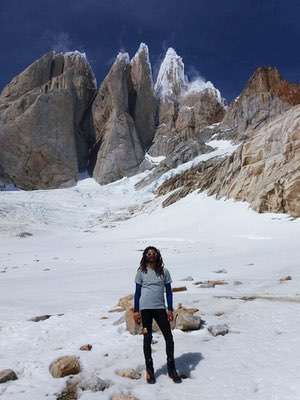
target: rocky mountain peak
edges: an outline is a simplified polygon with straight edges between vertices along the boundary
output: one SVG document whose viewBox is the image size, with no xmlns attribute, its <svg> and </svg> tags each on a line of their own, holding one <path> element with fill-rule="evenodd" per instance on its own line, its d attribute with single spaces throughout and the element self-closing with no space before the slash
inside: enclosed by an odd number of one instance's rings
<svg viewBox="0 0 300 400">
<path fill-rule="evenodd" d="M 149 55 L 149 50 L 147 44 L 141 43 L 138 50 L 134 56 L 131 60 L 130 65 L 131 63 L 131 71 L 132 79 L 134 84 L 138 84 L 138 81 L 143 82 L 147 81 L 147 84 L 153 88 L 153 83 L 152 70 Z"/>
<path fill-rule="evenodd" d="M 270 121 L 274 117 L 283 113 L 293 106 L 300 103 L 300 85 L 291 83 L 285 80 L 283 80 L 279 72 L 276 68 L 268 67 L 258 67 L 255 71 L 246 84 L 242 92 L 230 105 L 223 121 L 225 125 L 231 127 L 236 133 L 237 137 L 242 138 L 246 138 L 253 134 L 254 131 Z"/>
<path fill-rule="evenodd" d="M 176 98 L 181 95 L 183 91 L 187 88 L 187 80 L 184 73 L 184 64 L 181 57 L 177 55 L 176 51 L 172 48 L 169 48 L 166 53 L 165 57 L 161 64 L 155 85 L 155 92 L 158 97 L 165 99 L 172 99 Z"/>
<path fill-rule="evenodd" d="M 253 74 L 249 79 L 246 85 L 246 91 L 253 91 L 257 92 L 268 91 L 277 85 L 282 80 L 281 76 L 279 72 L 276 68 L 268 67 L 265 66 L 257 68 Z"/>
<path fill-rule="evenodd" d="M 239 97 L 240 98 L 243 96 L 252 96 L 250 95 L 266 92 L 270 93 L 272 96 L 281 98 L 281 100 L 287 102 L 292 105 L 300 104 L 300 85 L 291 83 L 283 79 L 280 73 L 277 68 L 263 66 L 256 69 L 252 76 L 249 79 L 244 89 Z"/>
<path fill-rule="evenodd" d="M 151 63 L 150 64 L 148 45 L 141 43 L 137 52 L 131 61 L 131 69 L 130 74 L 132 89 L 130 92 L 129 103 L 129 111 L 134 120 L 136 129 L 144 149 L 148 149 L 152 142 L 154 134 L 157 103 L 154 93 L 153 81 Z"/>
</svg>

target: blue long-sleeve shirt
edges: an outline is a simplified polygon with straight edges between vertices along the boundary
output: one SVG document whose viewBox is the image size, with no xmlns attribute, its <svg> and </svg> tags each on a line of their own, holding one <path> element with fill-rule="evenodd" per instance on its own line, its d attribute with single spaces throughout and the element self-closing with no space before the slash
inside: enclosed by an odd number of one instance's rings
<svg viewBox="0 0 300 400">
<path fill-rule="evenodd" d="M 167 304 L 168 310 L 174 311 L 173 310 L 173 296 L 172 292 L 171 283 L 167 283 L 166 285 L 165 283 L 166 293 Z M 139 302 L 141 294 L 142 285 L 136 283 L 136 286 L 134 298 L 134 311 L 139 311 Z"/>
</svg>

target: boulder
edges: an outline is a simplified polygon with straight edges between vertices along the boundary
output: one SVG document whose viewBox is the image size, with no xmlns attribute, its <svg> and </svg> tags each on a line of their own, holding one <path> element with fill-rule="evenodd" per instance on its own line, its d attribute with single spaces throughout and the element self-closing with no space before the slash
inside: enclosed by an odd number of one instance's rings
<svg viewBox="0 0 300 400">
<path fill-rule="evenodd" d="M 188 308 L 183 306 L 179 303 L 176 309 L 174 310 L 173 315 L 174 316 L 173 321 L 170 321 L 170 326 L 172 330 L 176 328 L 181 330 L 186 331 L 195 330 L 200 328 L 203 322 L 200 316 L 194 315 L 200 310 L 196 308 Z M 127 309 L 125 314 L 126 328 L 130 333 L 134 335 L 139 334 L 143 334 L 143 330 L 142 323 L 137 324 L 133 318 L 133 309 Z M 155 332 L 161 332 L 155 320 L 153 318 L 152 331 Z"/>
<path fill-rule="evenodd" d="M 69 375 L 74 375 L 79 373 L 81 369 L 80 363 L 79 361 L 79 357 L 73 356 L 63 356 L 58 358 L 51 363 L 49 367 L 49 370 L 51 374 L 54 378 L 58 378 L 63 377 Z"/>
<path fill-rule="evenodd" d="M 84 344 L 86 345 L 82 345 L 80 348 L 81 351 L 91 351 L 92 349 L 92 345 L 90 344 Z"/>
<path fill-rule="evenodd" d="M 125 318 L 126 328 L 132 335 L 143 334 L 143 330 L 142 323 L 136 323 L 133 317 L 133 309 L 128 308 L 125 313 Z M 153 321 L 152 328 L 153 332 L 158 332 L 159 330 L 159 328 L 154 319 Z"/>
<path fill-rule="evenodd" d="M 214 336 L 222 335 L 223 336 L 229 333 L 229 328 L 227 324 L 219 324 L 215 325 L 212 325 L 208 327 L 208 331 Z"/>
<path fill-rule="evenodd" d="M 16 373 L 11 369 L 2 369 L 4 370 L 0 370 L 0 384 L 3 383 L 8 382 L 6 381 L 16 380 L 18 379 Z"/>
<path fill-rule="evenodd" d="M 175 309 L 174 314 L 174 321 L 173 319 L 172 324 L 173 326 L 175 323 L 175 328 L 184 331 L 198 330 L 203 322 L 200 316 L 198 315 L 193 315 L 199 311 L 199 309 L 195 308 L 189 308 L 185 307 L 180 304 L 179 304 L 177 308 Z"/>
<path fill-rule="evenodd" d="M 141 373 L 138 371 L 132 368 L 129 368 L 125 369 L 119 369 L 115 371 L 116 374 L 122 377 L 126 377 L 127 378 L 136 380 L 141 378 Z"/>
<path fill-rule="evenodd" d="M 292 280 L 292 277 L 288 275 L 288 276 L 283 277 L 279 279 L 280 283 L 286 282 L 287 281 Z"/>
<path fill-rule="evenodd" d="M 80 391 L 89 391 L 94 392 L 103 391 L 110 387 L 111 382 L 102 379 L 94 374 L 84 375 L 80 375 L 72 376 L 68 378 L 65 386 L 61 392 L 57 397 L 57 400 L 77 400 L 80 396 Z"/>
</svg>

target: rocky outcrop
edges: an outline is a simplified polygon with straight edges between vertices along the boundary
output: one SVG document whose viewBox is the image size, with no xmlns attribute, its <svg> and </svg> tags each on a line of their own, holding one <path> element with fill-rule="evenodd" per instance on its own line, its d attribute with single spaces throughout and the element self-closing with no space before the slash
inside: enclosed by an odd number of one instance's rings
<svg viewBox="0 0 300 400">
<path fill-rule="evenodd" d="M 239 140 L 245 140 L 250 137 L 255 135 L 256 131 L 269 122 L 275 117 L 283 113 L 295 105 L 300 103 L 300 85 L 296 84 L 292 84 L 282 79 L 281 75 L 276 68 L 266 67 L 259 67 L 250 78 L 240 95 L 232 103 L 227 110 L 223 123 L 224 127 L 230 128 L 234 133 L 235 137 Z"/>
<path fill-rule="evenodd" d="M 89 65 L 84 55 L 78 52 L 68 53 L 60 53 L 50 52 L 32 64 L 23 72 L 12 80 L 3 90 L 0 97 L 0 178 L 2 182 L 13 183 L 17 186 L 24 189 L 36 189 L 53 188 L 76 182 L 78 172 L 87 162 L 89 143 L 93 141 L 88 113 L 96 88 L 95 78 Z"/>
<path fill-rule="evenodd" d="M 164 206 L 172 203 L 178 199 L 197 189 L 206 190 L 209 195 L 215 195 L 219 198 L 226 197 L 249 202 L 254 209 L 259 212 L 272 212 L 287 213 L 296 217 L 300 217 L 300 104 L 272 120 L 256 132 L 255 136 L 240 145 L 232 155 L 224 158 L 214 158 L 200 164 L 195 167 L 164 182 L 158 190 L 158 194 L 165 194 L 174 191 L 164 202 Z"/>
<path fill-rule="evenodd" d="M 92 107 L 93 119 L 96 134 L 95 159 L 95 165 L 93 169 L 93 177 L 101 184 L 106 184 L 126 176 L 133 175 L 137 170 L 140 163 L 144 157 L 144 149 L 137 133 L 133 117 L 129 114 L 129 96 L 132 85 L 130 74 L 130 63 L 128 53 L 120 53 L 107 76 L 101 85 Z"/>
</svg>

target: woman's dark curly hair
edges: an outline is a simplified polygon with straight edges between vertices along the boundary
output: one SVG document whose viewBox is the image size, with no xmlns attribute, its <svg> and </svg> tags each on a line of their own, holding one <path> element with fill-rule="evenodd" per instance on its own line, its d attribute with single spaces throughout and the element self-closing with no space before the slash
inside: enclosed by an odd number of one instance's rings
<svg viewBox="0 0 300 400">
<path fill-rule="evenodd" d="M 140 267 L 141 271 L 147 273 L 147 266 L 146 268 L 147 260 L 147 254 L 148 250 L 153 250 L 157 253 L 157 257 L 155 269 L 156 274 L 160 276 L 160 275 L 164 275 L 164 263 L 160 252 L 156 247 L 152 246 L 149 246 L 144 249 L 142 258 L 140 262 Z"/>
</svg>

